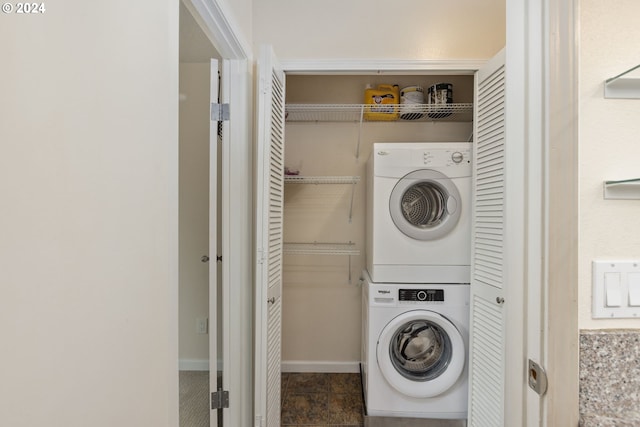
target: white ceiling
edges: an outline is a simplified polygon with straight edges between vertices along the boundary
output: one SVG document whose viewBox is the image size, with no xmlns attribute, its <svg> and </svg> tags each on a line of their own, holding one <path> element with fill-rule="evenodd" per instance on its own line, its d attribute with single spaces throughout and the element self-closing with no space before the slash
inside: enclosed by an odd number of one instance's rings
<svg viewBox="0 0 640 427">
<path fill-rule="evenodd" d="M 211 43 L 195 20 L 192 15 L 182 2 L 180 2 L 180 33 L 179 58 L 181 63 L 197 63 L 208 62 L 212 58 L 220 59 L 220 55 Z"/>
</svg>

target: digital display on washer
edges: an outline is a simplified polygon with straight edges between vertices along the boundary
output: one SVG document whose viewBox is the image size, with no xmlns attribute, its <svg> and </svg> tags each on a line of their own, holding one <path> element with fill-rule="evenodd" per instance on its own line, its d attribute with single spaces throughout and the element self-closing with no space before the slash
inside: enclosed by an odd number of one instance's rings
<svg viewBox="0 0 640 427">
<path fill-rule="evenodd" d="M 399 289 L 399 301 L 409 301 L 432 302 L 444 302 L 444 289 Z"/>
</svg>

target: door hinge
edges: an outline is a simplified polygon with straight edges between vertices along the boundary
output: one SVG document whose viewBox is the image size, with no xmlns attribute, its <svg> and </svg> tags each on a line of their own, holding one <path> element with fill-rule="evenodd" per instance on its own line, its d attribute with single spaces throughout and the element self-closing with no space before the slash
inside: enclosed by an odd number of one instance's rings
<svg viewBox="0 0 640 427">
<path fill-rule="evenodd" d="M 228 103 L 225 104 L 211 103 L 211 121 L 228 121 L 230 117 L 230 108 Z"/>
<path fill-rule="evenodd" d="M 546 373 L 543 367 L 542 367 L 537 363 L 529 359 L 528 364 L 528 381 L 529 387 L 541 396 L 545 394 L 548 386 Z"/>
<path fill-rule="evenodd" d="M 229 408 L 229 392 L 218 388 L 218 392 L 211 392 L 211 409 L 218 409 Z"/>
</svg>

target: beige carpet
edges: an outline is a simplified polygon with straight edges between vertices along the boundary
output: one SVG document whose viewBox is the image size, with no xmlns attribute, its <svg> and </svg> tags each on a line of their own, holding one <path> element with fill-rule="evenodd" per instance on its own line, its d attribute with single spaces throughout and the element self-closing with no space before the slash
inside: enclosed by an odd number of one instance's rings
<svg viewBox="0 0 640 427">
<path fill-rule="evenodd" d="M 180 423 L 180 427 L 209 427 L 210 423 L 209 416 L 209 406 L 210 402 L 209 393 L 209 371 L 180 371 L 179 376 L 179 383 L 180 387 L 179 394 L 180 403 L 179 407 Z"/>
</svg>

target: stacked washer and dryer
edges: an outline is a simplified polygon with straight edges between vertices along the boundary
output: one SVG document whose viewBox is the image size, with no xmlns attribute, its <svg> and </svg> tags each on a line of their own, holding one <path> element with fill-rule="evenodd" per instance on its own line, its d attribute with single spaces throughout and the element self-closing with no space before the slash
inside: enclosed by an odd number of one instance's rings
<svg viewBox="0 0 640 427">
<path fill-rule="evenodd" d="M 467 415 L 471 222 L 472 143 L 448 143 L 375 143 L 367 167 L 367 268 L 363 275 L 363 301 L 362 374 L 366 411 L 369 416 L 442 419 L 465 419 Z"/>
</svg>

